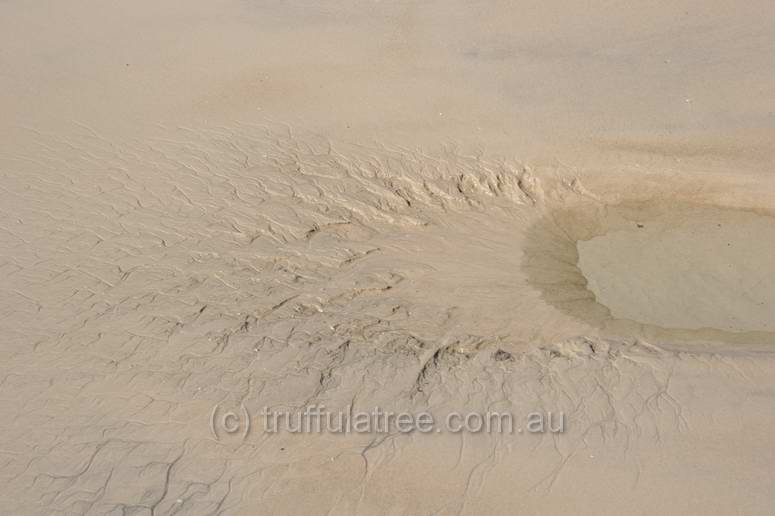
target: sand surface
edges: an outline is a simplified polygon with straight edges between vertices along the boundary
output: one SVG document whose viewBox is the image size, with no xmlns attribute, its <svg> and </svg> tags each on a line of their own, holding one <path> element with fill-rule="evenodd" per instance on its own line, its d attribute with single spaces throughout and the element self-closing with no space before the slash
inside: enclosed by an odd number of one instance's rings
<svg viewBox="0 0 775 516">
<path fill-rule="evenodd" d="M 775 501 L 775 352 L 775 113 L 775 4 L 763 1 L 541 2 L 351 2 L 195 1 L 180 3 L 92 1 L 48 2 L 0 2 L 0 442 L 0 514 L 185 515 L 771 514 Z M 298 414 L 314 404 L 335 411 L 427 412 L 438 422 L 453 413 L 509 412 L 522 432 L 270 432 L 259 423 L 264 408 Z M 525 432 L 526 414 L 563 414 L 563 431 Z"/>
</svg>

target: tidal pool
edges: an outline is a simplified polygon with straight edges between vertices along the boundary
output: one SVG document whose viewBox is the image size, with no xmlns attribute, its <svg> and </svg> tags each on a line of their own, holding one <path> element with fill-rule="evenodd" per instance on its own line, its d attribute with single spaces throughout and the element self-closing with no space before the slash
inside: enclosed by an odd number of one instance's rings
<svg viewBox="0 0 775 516">
<path fill-rule="evenodd" d="M 682 329 L 697 329 L 710 328 L 733 332 L 750 331 L 775 331 L 775 218 L 750 212 L 705 207 L 673 214 L 667 213 L 654 219 L 638 221 L 587 240 L 577 241 L 578 266 L 597 302 L 608 308 L 614 318 L 631 320 L 667 328 Z"/>
<path fill-rule="evenodd" d="M 775 336 L 775 216 L 763 209 L 735 209 L 716 205 L 641 201 L 617 204 L 589 203 L 550 211 L 529 229 L 523 264 L 530 284 L 541 292 L 544 300 L 566 313 L 600 328 L 604 333 L 669 342 L 676 340 L 710 341 L 743 344 L 771 345 Z"/>
</svg>

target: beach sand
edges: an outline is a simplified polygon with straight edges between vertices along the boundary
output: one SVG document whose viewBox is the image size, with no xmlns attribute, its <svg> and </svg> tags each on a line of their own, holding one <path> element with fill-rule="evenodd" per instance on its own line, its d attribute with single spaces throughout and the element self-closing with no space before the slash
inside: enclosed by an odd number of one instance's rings
<svg viewBox="0 0 775 516">
<path fill-rule="evenodd" d="M 775 260 L 775 66 L 774 4 L 762 1 L 542 2 L 257 2 L 224 0 L 177 3 L 93 1 L 50 3 L 11 0 L 0 3 L 0 406 L 0 514 L 183 515 L 770 514 L 775 501 L 771 472 L 775 459 Z M 435 426 L 426 431 L 270 431 L 265 412 L 301 414 L 311 406 L 335 413 L 382 411 L 430 416 Z M 513 415 L 513 429 L 448 428 L 450 414 Z M 527 420 L 538 413 L 550 423 L 534 432 Z"/>
</svg>

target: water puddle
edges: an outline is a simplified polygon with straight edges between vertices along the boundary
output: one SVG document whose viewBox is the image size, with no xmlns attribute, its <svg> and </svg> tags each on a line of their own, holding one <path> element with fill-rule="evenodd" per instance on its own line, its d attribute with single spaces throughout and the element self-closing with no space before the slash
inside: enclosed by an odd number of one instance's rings
<svg viewBox="0 0 775 516">
<path fill-rule="evenodd" d="M 729 209 L 710 205 L 676 205 L 652 203 L 612 205 L 587 205 L 570 209 L 555 210 L 530 229 L 524 265 L 531 284 L 541 290 L 544 299 L 559 309 L 602 328 L 622 333 L 657 335 L 661 338 L 681 338 L 735 341 L 764 336 L 775 344 L 775 217 L 762 211 Z"/>
</svg>

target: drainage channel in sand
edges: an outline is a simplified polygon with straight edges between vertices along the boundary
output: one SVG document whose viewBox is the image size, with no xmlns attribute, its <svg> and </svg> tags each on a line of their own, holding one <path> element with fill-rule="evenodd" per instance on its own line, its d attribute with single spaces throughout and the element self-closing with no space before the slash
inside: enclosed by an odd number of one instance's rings
<svg viewBox="0 0 775 516">
<path fill-rule="evenodd" d="M 616 333 L 644 334 L 666 338 L 754 342 L 772 341 L 775 334 L 775 217 L 762 212 L 731 209 L 708 205 L 677 205 L 641 203 L 611 206 L 595 205 L 552 212 L 531 229 L 524 263 L 530 281 L 550 304 L 574 316 Z"/>
</svg>

